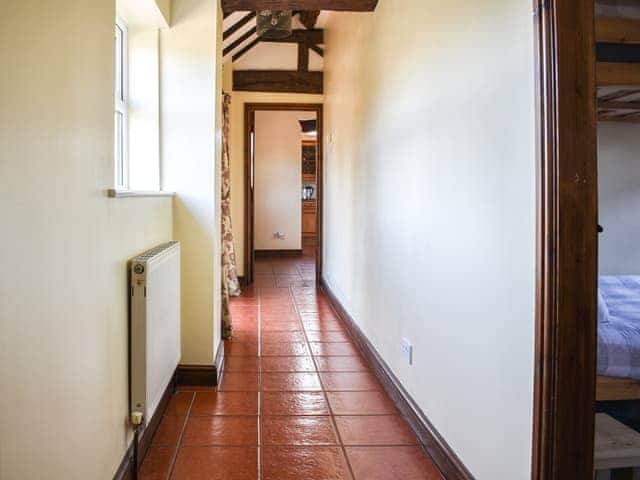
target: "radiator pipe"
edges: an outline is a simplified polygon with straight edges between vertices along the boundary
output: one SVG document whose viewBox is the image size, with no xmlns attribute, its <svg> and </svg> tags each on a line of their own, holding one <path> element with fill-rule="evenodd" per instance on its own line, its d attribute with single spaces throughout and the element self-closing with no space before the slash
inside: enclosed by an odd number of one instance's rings
<svg viewBox="0 0 640 480">
<path fill-rule="evenodd" d="M 139 451 L 138 453 L 139 441 L 139 436 L 140 428 L 143 422 L 143 414 L 140 412 L 134 412 L 131 416 L 131 421 L 134 428 L 133 451 L 133 480 L 138 480 L 138 474 L 139 468 L 138 463 Z"/>
</svg>

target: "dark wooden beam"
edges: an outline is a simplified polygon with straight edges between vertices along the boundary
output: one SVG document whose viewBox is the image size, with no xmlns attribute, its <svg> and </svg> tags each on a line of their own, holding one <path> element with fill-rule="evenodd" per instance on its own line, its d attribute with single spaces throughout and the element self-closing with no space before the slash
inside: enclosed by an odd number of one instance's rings
<svg viewBox="0 0 640 480">
<path fill-rule="evenodd" d="M 320 47 L 318 45 L 314 45 L 312 44 L 308 47 L 320 56 L 323 57 L 324 55 L 324 50 Z"/>
<path fill-rule="evenodd" d="M 315 72 L 282 71 L 264 70 L 248 70 L 246 71 L 233 71 L 233 82 L 234 90 L 239 91 L 267 92 L 286 93 L 298 93 L 323 94 L 323 72 Z"/>
<path fill-rule="evenodd" d="M 374 11 L 378 3 L 378 0 L 222 0 L 222 11 L 227 12 L 265 9 L 284 10 L 322 10 L 345 11 Z"/>
<path fill-rule="evenodd" d="M 251 12 L 238 21 L 226 30 L 224 31 L 223 36 L 223 40 L 227 39 L 230 36 L 247 24 L 251 20 L 256 17 L 256 12 Z"/>
<path fill-rule="evenodd" d="M 225 56 L 234 50 L 252 36 L 256 33 L 256 27 L 255 27 L 246 32 L 228 46 L 223 50 L 223 56 Z"/>
<path fill-rule="evenodd" d="M 233 55 L 232 60 L 234 62 L 238 60 L 252 49 L 259 43 L 261 39 L 257 38 L 248 44 L 235 54 Z"/>
<path fill-rule="evenodd" d="M 309 30 L 299 29 L 292 30 L 291 35 L 285 38 L 277 39 L 265 39 L 264 42 L 285 43 L 295 43 L 318 44 L 324 44 L 324 30 L 320 29 Z"/>
<path fill-rule="evenodd" d="M 320 14 L 320 10 L 313 11 L 303 11 L 299 12 L 299 17 L 300 21 L 306 28 L 310 30 L 314 29 Z"/>
<path fill-rule="evenodd" d="M 299 43 L 298 46 L 298 71 L 303 72 L 307 72 L 309 69 L 309 47 L 307 44 Z"/>
</svg>

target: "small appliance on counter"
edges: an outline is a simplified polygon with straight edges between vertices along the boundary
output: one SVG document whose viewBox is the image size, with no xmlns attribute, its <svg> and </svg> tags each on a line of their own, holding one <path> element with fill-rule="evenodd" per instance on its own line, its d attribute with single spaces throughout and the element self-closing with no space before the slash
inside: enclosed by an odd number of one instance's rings
<svg viewBox="0 0 640 480">
<path fill-rule="evenodd" d="M 312 200 L 314 195 L 315 189 L 314 187 L 309 185 L 305 185 L 302 190 L 302 199 L 305 200 Z"/>
</svg>

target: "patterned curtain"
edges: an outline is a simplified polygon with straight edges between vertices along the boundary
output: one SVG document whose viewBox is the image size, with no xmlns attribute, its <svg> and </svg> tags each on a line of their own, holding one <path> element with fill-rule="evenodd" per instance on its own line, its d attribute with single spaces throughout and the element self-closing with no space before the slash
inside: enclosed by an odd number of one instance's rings
<svg viewBox="0 0 640 480">
<path fill-rule="evenodd" d="M 236 258 L 233 240 L 232 226 L 230 205 L 231 191 L 229 148 L 229 110 L 231 99 L 229 94 L 223 93 L 222 143 L 221 177 L 222 191 L 221 205 L 222 211 L 222 331 L 223 338 L 228 339 L 232 333 L 232 321 L 229 302 L 230 296 L 240 296 L 240 288 L 237 273 Z"/>
</svg>

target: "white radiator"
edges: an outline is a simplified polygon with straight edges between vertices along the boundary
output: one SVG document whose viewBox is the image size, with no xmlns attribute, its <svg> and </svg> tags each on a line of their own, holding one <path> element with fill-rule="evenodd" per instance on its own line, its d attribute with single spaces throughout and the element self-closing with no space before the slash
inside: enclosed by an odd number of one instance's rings
<svg viewBox="0 0 640 480">
<path fill-rule="evenodd" d="M 131 414 L 140 413 L 144 416 L 144 425 L 150 420 L 158 406 L 180 360 L 181 351 L 180 334 L 180 244 L 175 241 L 158 246 L 136 257 L 130 261 L 131 297 L 130 370 Z"/>
</svg>

